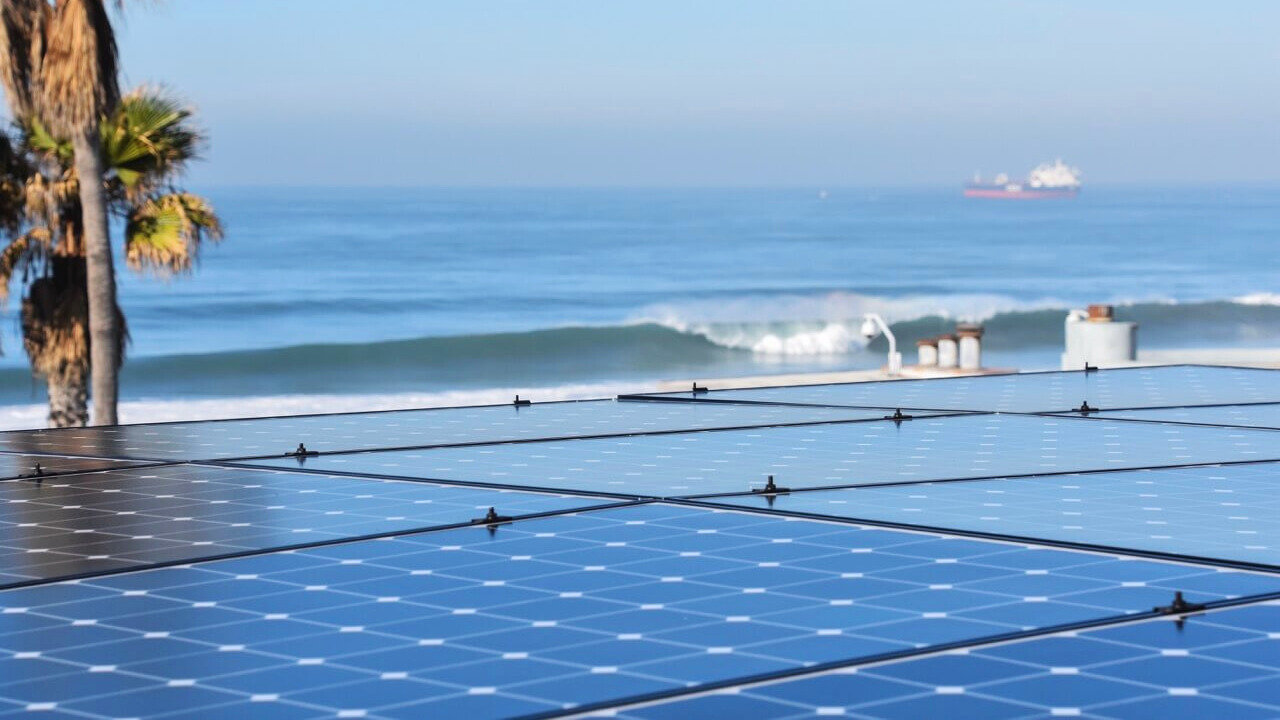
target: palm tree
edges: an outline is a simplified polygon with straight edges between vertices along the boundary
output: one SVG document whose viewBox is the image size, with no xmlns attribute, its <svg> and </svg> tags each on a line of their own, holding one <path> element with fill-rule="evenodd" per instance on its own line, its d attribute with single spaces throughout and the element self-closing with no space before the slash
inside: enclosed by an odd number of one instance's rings
<svg viewBox="0 0 1280 720">
<path fill-rule="evenodd" d="M 15 276 L 25 285 L 21 315 L 24 346 L 35 372 L 49 383 L 50 424 L 55 427 L 83 425 L 88 421 L 87 395 L 91 354 L 86 227 L 79 189 L 77 151 L 73 142 L 56 138 L 36 119 L 22 127 L 17 151 L 6 139 L 0 148 L 0 224 L 8 223 L 12 240 L 0 252 L 0 300 Z M 191 271 L 203 241 L 221 238 L 221 223 L 207 201 L 171 185 L 196 155 L 203 138 L 191 123 L 191 113 L 168 94 L 144 87 L 124 97 L 113 115 L 100 126 L 99 141 L 106 178 L 104 192 L 109 210 L 125 220 L 125 259 L 132 269 L 164 276 Z M 14 224 L 9 197 L 20 197 L 22 219 Z M 118 306 L 112 306 L 123 337 L 125 324 Z M 116 344 L 118 362 L 122 360 L 123 342 Z M 5 164 L 5 147 L 12 161 Z"/>
<path fill-rule="evenodd" d="M 17 118 L 42 120 L 57 137 L 67 138 L 73 148 L 76 176 L 86 181 L 77 183 L 84 250 L 90 352 L 95 423 L 108 425 L 117 423 L 118 374 L 124 340 L 115 298 L 115 279 L 108 227 L 108 200 L 104 183 L 106 174 L 101 155 L 100 124 L 115 111 L 119 98 L 117 79 L 117 52 L 112 29 L 103 0 L 32 0 L 4 0 L 0 8 L 0 70 L 10 104 Z"/>
</svg>

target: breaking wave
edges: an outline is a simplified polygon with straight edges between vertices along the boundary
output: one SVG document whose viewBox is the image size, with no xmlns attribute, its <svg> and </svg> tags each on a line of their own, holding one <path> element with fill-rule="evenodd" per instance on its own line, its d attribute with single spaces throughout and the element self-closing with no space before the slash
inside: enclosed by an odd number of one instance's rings
<svg viewBox="0 0 1280 720">
<path fill-rule="evenodd" d="M 985 345 L 993 350 L 1061 346 L 1065 312 L 1080 305 L 1049 297 L 1029 301 L 994 295 L 953 295 L 891 299 L 837 292 L 821 298 L 786 298 L 733 303 L 711 303 L 651 308 L 635 322 L 653 324 L 703 338 L 717 346 L 764 355 L 793 356 L 841 355 L 863 351 L 868 344 L 859 331 L 864 313 L 879 313 L 891 326 L 903 350 L 918 339 L 951 331 L 957 321 L 985 323 L 987 331 Z M 1280 293 L 1255 293 L 1228 300 L 1181 302 L 1172 299 L 1114 300 L 1117 319 L 1137 321 L 1143 343 L 1163 347 L 1194 347 L 1217 343 L 1236 345 L 1280 344 Z"/>
<path fill-rule="evenodd" d="M 122 384 L 127 400 L 191 398 L 360 396 L 365 407 L 381 405 L 383 395 L 414 405 L 436 404 L 432 398 L 404 398 L 403 393 L 470 393 L 448 401 L 466 403 L 508 396 L 512 388 L 569 388 L 673 378 L 748 375 L 768 372 L 878 366 L 884 347 L 881 339 L 870 349 L 859 331 L 863 312 L 878 312 L 891 324 L 901 351 L 910 358 L 915 340 L 950 331 L 958 319 L 985 323 L 984 348 L 989 352 L 1041 352 L 1052 366 L 1062 345 L 1063 319 L 1071 304 L 1052 298 L 1027 301 L 983 295 L 891 299 L 839 293 L 816 297 L 787 297 L 653 307 L 620 325 L 571 327 L 351 344 L 318 344 L 200 354 L 131 357 L 124 366 Z M 1157 299 L 1117 304 L 1117 318 L 1139 323 L 1140 348 L 1280 346 L 1280 296 L 1257 293 L 1232 300 L 1179 302 Z M 22 366 L 0 369 L 0 405 L 40 404 L 43 390 Z M 224 414 L 243 416 L 258 412 L 247 407 Z M 304 411 L 290 405 L 280 411 Z"/>
<path fill-rule="evenodd" d="M 1029 302 L 998 295 L 983 294 L 887 298 L 849 293 L 832 293 L 818 297 L 800 296 L 745 300 L 690 303 L 678 306 L 664 305 L 649 308 L 635 319 L 636 324 L 651 323 L 702 337 L 719 346 L 767 355 L 803 356 L 845 354 L 865 349 L 867 341 L 861 334 L 862 317 L 867 313 L 877 313 L 898 332 L 900 327 L 937 325 L 939 333 L 947 323 L 959 320 L 983 322 L 1002 315 L 1033 314 L 1041 311 L 1065 308 L 1069 305 L 1059 299 L 1047 298 Z"/>
</svg>

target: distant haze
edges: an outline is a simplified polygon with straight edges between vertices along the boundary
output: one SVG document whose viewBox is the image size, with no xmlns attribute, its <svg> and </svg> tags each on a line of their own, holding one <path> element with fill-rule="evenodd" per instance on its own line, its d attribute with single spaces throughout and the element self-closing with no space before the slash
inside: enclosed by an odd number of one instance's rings
<svg viewBox="0 0 1280 720">
<path fill-rule="evenodd" d="M 964 0 L 904 2 L 704 0 L 374 1 L 269 0 L 169 0 L 163 3 L 132 3 L 117 24 L 127 86 L 151 81 L 171 86 L 197 106 L 214 142 L 189 184 L 282 185 L 882 185 L 960 183 L 977 170 L 1021 175 L 1039 162 L 1059 156 L 1084 169 L 1086 182 L 1266 182 L 1280 180 L 1280 3 L 1268 1 L 1206 2 L 1083 0 L 1052 2 Z"/>
</svg>

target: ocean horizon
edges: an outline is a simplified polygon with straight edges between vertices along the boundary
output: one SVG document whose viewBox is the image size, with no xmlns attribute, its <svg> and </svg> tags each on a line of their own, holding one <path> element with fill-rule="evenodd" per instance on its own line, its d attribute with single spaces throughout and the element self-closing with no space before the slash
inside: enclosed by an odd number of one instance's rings
<svg viewBox="0 0 1280 720">
<path fill-rule="evenodd" d="M 603 396 L 662 380 L 874 368 L 884 361 L 884 339 L 866 345 L 858 331 L 863 312 L 878 312 L 891 323 L 909 364 L 916 339 L 949 331 L 959 319 L 985 323 L 985 365 L 1032 370 L 1057 368 L 1066 311 L 1092 303 L 1114 303 L 1118 319 L 1139 322 L 1139 349 L 1280 347 L 1280 291 L 1273 268 L 1280 266 L 1280 185 L 1242 183 L 1228 186 L 1088 185 L 1077 199 L 1024 202 L 964 199 L 956 186 L 893 188 L 203 188 L 227 223 L 227 240 L 207 250 L 195 274 L 166 280 L 139 276 L 120 268 L 120 296 L 133 336 L 120 384 L 125 422 L 499 402 L 522 390 L 544 400 Z M 43 425 L 43 388 L 26 367 L 12 298 L 0 321 L 0 428 Z"/>
</svg>

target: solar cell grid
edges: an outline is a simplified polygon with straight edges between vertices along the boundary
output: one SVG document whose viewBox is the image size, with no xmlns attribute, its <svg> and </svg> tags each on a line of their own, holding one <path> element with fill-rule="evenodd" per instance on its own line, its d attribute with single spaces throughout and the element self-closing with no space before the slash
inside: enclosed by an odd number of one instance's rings
<svg viewBox="0 0 1280 720">
<path fill-rule="evenodd" d="M 769 474 L 779 485 L 793 488 L 890 483 L 1034 473 L 1056 473 L 1198 463 L 1280 459 L 1280 447 L 1268 431 L 1093 421 L 1076 418 L 977 415 L 890 422 L 858 423 L 472 447 L 327 455 L 305 460 L 307 469 L 401 476 L 664 497 L 743 492 L 762 485 Z M 297 460 L 255 461 L 264 466 L 297 467 Z"/>
<path fill-rule="evenodd" d="M 0 433 L 0 449 L 111 457 L 185 461 L 282 455 L 295 451 L 299 443 L 318 452 L 586 436 L 882 418 L 883 410 L 773 407 L 726 404 L 700 405 L 602 400 L 511 406 L 491 406 L 144 425 L 80 428 L 56 431 L 43 430 Z"/>
<path fill-rule="evenodd" d="M 1009 412 L 1062 412 L 1078 408 L 1086 400 L 1091 407 L 1107 409 L 1231 403 L 1280 402 L 1280 371 L 1259 369 L 1199 366 L 1169 366 L 1161 367 L 1113 369 L 1090 372 L 1027 373 L 953 378 L 726 390 L 715 390 L 695 395 L 691 393 L 667 393 L 654 396 L 686 399 L 791 403 L 836 406 L 850 405 Z"/>
<path fill-rule="evenodd" d="M 493 506 L 510 516 L 606 504 L 608 499 L 381 480 L 188 465 L 167 466 L 50 478 L 40 483 L 24 481 L 0 483 L 0 585 L 126 568 L 401 530 L 469 522 Z"/>
<path fill-rule="evenodd" d="M 1220 425 L 1272 429 L 1280 429 L 1280 404 L 1273 403 L 1246 405 L 1230 405 L 1119 411 L 1099 413 L 1096 417 L 1108 419 L 1123 419 Z"/>
<path fill-rule="evenodd" d="M 1280 372 L 1188 366 L 714 392 L 685 400 L 557 403 L 26 432 L 0 434 L 0 475 L 42 462 L 44 479 L 0 481 L 0 711 L 74 716 L 487 717 L 551 713 L 722 683 L 732 690 L 618 711 L 623 717 L 750 716 L 960 717 L 1280 715 L 1280 606 L 1260 599 L 1280 593 L 1280 575 L 1219 566 L 1231 562 L 1280 566 L 1276 490 L 1280 478 Z M 1194 603 L 1255 597 L 1250 606 L 1197 614 L 1181 623 L 1124 621 L 1170 601 L 1177 590 Z M 1081 416 L 965 415 L 889 422 L 879 407 L 1043 413 L 1076 407 L 1084 399 L 1105 412 Z M 301 442 L 321 456 L 203 465 L 134 462 L 280 456 Z M 743 683 L 820 664 L 862 665 L 763 685 Z M 991 642 L 1045 629 L 1102 622 L 1118 625 L 1014 642 Z M 646 498 L 717 495 L 694 502 L 627 505 L 589 493 Z M 481 517 L 491 506 L 515 522 L 443 529 Z M 751 495 L 772 474 L 789 495 Z M 924 528 L 911 530 L 857 524 L 858 519 Z M 1115 548 L 1095 553 L 1034 543 Z M 806 520 L 790 513 L 829 515 L 841 521 Z M 1027 537 L 1013 543 L 975 535 Z M 120 570 L 69 581 L 66 576 Z"/>
<path fill-rule="evenodd" d="M 722 497 L 715 502 L 729 505 L 928 526 L 947 529 L 1033 538 L 1046 541 L 1088 544 L 1213 559 L 1280 566 L 1280 463 L 1182 468 L 874 488 L 796 492 L 767 501 L 760 496 Z"/>
<path fill-rule="evenodd" d="M 785 718 L 839 715 L 863 718 L 975 717 L 1006 718 L 1060 717 L 1126 718 L 1193 717 L 1270 718 L 1280 715 L 1280 606 L 1272 602 L 1193 615 L 1182 620 L 1166 618 L 984 647 L 928 657 L 841 670 L 786 681 L 739 688 L 610 713 L 620 718 L 724 717 L 739 713 L 754 717 Z"/>
<path fill-rule="evenodd" d="M 20 453 L 0 452 L 0 481 L 26 479 L 34 481 L 46 476 L 106 469 L 132 467 L 147 464 L 134 461 L 128 461 Z"/>
<path fill-rule="evenodd" d="M 467 528 L 118 575 L 0 592 L 0 697 L 14 707 L 40 707 L 92 717 L 151 715 L 178 707 L 190 714 L 239 714 L 265 702 L 273 714 L 366 714 L 371 717 L 502 716 L 549 711 L 801 667 L 809 663 L 865 657 L 1149 610 L 1178 589 L 1212 575 L 1217 586 L 1188 595 L 1197 602 L 1224 598 L 1260 584 L 1280 591 L 1280 578 L 999 543 L 656 504 L 521 521 L 496 529 Z"/>
</svg>

